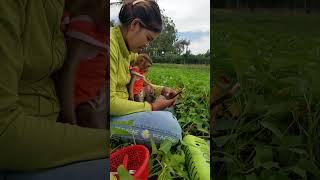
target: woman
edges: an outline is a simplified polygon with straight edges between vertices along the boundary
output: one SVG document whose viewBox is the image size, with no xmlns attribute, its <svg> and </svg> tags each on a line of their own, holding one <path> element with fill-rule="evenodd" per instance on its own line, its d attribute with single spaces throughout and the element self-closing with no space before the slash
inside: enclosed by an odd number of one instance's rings
<svg viewBox="0 0 320 180">
<path fill-rule="evenodd" d="M 64 6 L 64 0 L 35 1 L 29 0 L 9 1 L 0 1 L 0 55 L 1 59 L 0 74 L 0 179 L 21 179 L 25 180 L 48 179 L 103 179 L 106 175 L 106 159 L 108 155 L 106 147 L 106 140 L 107 134 L 106 130 L 90 129 L 56 122 L 59 114 L 60 108 L 53 80 L 51 76 L 55 71 L 59 70 L 64 62 L 66 52 L 65 41 L 60 27 Z M 17 173 L 22 171 L 26 173 Z"/>
<path fill-rule="evenodd" d="M 110 36 L 110 110 L 112 126 L 129 131 L 133 135 L 121 136 L 121 139 L 130 140 L 134 138 L 136 142 L 148 144 L 150 136 L 154 138 L 156 143 L 160 143 L 161 140 L 168 139 L 173 143 L 177 143 L 181 138 L 181 129 L 175 117 L 170 112 L 164 111 L 160 111 L 175 104 L 176 98 L 167 100 L 166 98 L 157 98 L 155 102 L 151 104 L 147 102 L 136 102 L 128 100 L 129 95 L 126 87 L 130 80 L 129 66 L 131 61 L 135 61 L 138 53 L 148 45 L 153 40 L 159 35 L 162 29 L 162 22 L 160 10 L 156 2 L 149 0 L 137 0 L 133 1 L 126 1 L 120 10 L 119 17 L 122 26 L 112 28 Z M 165 97 L 170 97 L 176 94 L 175 91 L 167 87 L 153 85 L 156 95 L 162 94 Z M 119 121 L 125 121 L 128 120 L 134 120 L 133 126 L 127 126 L 120 123 L 113 123 Z"/>
</svg>

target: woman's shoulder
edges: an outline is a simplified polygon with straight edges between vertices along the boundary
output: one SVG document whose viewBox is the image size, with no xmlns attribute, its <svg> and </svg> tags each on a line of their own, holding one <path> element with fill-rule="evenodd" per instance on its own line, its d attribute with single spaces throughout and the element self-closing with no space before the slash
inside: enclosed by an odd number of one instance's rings
<svg viewBox="0 0 320 180">
<path fill-rule="evenodd" d="M 110 54 L 112 57 L 113 55 L 115 59 L 116 57 L 123 58 L 128 58 L 128 57 L 130 54 L 129 50 L 128 50 L 124 40 L 122 34 L 121 30 L 119 26 L 118 26 L 111 28 L 110 39 Z"/>
<path fill-rule="evenodd" d="M 120 50 L 119 41 L 118 43 L 117 36 L 117 32 L 116 32 L 114 27 L 113 26 L 110 30 L 110 53 L 111 57 L 113 53 L 115 56 Z"/>
<path fill-rule="evenodd" d="M 110 30 L 110 46 L 112 47 L 116 47 L 114 48 L 119 49 L 119 36 L 121 32 L 119 27 L 112 27 Z"/>
<path fill-rule="evenodd" d="M 110 43 L 113 42 L 117 42 L 119 38 L 120 34 L 121 36 L 121 31 L 119 27 L 117 26 L 115 27 L 111 27 L 110 30 Z"/>
</svg>

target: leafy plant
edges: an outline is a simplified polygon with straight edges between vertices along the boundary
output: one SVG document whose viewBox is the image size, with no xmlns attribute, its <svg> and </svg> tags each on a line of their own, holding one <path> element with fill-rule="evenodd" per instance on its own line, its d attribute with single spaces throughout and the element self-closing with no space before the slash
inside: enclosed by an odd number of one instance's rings
<svg viewBox="0 0 320 180">
<path fill-rule="evenodd" d="M 175 115 L 183 131 L 183 135 L 187 134 L 191 134 L 199 136 L 209 141 L 209 114 L 208 110 L 209 96 L 209 67 L 204 65 L 189 65 L 167 64 L 153 64 L 149 73 L 148 74 L 148 79 L 154 84 L 171 87 L 177 90 L 184 88 L 185 89 L 178 99 L 178 102 L 175 108 Z M 172 146 L 171 142 L 167 140 L 162 142 L 158 148 L 152 140 L 151 141 L 152 151 L 149 163 L 149 179 L 158 179 L 162 180 L 179 179 L 189 179 L 187 170 L 186 170 L 184 162 L 184 153 L 181 148 L 182 144 L 180 143 L 174 146 Z M 112 137 L 111 145 L 113 150 L 114 150 L 130 144 L 127 143 L 119 142 Z M 111 131 L 112 135 L 121 134 L 129 134 L 126 132 L 121 129 L 112 128 L 115 124 L 111 124 Z"/>
<path fill-rule="evenodd" d="M 111 126 L 120 125 L 124 125 L 131 126 L 133 125 L 133 121 L 131 120 L 127 120 L 129 121 L 121 121 L 111 122 L 110 131 L 111 129 L 111 136 L 110 134 L 111 138 L 113 135 L 127 135 L 130 133 L 127 131 L 119 128 L 113 127 Z"/>
<path fill-rule="evenodd" d="M 153 139 L 151 139 L 152 152 L 149 164 L 151 171 L 149 177 L 150 178 L 155 177 L 160 180 L 167 180 L 180 178 L 181 179 L 189 179 L 188 173 L 187 172 L 185 168 L 185 157 L 184 153 L 181 148 L 181 144 L 176 147 L 172 147 L 172 145 L 171 141 L 167 140 L 165 140 L 161 143 L 159 148 L 157 148 L 155 144 Z"/>
<path fill-rule="evenodd" d="M 307 18 L 302 15 L 288 16 L 282 14 L 264 13 L 247 14 L 242 12 L 228 13 L 218 11 L 216 15 L 215 27 L 213 33 L 215 58 L 214 66 L 220 67 L 219 71 L 223 71 L 233 79 L 241 81 L 241 93 L 236 97 L 225 104 L 217 118 L 217 125 L 213 136 L 214 148 L 212 154 L 218 179 L 312 179 L 320 179 L 320 161 L 319 126 L 320 112 L 318 108 L 320 99 L 319 88 L 314 79 L 320 75 L 313 70 L 320 67 L 319 63 L 316 59 L 317 54 L 315 48 L 319 46 L 319 42 L 313 38 L 319 31 L 320 26 L 314 26 L 318 14 Z M 238 117 L 228 116 L 228 108 L 235 102 L 240 105 L 241 112 Z M 300 33 L 301 30 L 309 27 L 313 29 L 308 33 Z"/>
</svg>

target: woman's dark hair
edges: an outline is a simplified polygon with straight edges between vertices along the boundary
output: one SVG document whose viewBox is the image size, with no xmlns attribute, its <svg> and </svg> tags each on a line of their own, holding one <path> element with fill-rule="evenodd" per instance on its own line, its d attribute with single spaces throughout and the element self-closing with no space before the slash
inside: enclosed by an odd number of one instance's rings
<svg viewBox="0 0 320 180">
<path fill-rule="evenodd" d="M 119 19 L 122 25 L 126 26 L 129 24 L 136 18 L 140 19 L 142 23 L 140 24 L 143 26 L 147 29 L 156 32 L 161 32 L 162 28 L 162 22 L 161 13 L 158 4 L 153 0 L 125 0 L 119 14 Z"/>
</svg>

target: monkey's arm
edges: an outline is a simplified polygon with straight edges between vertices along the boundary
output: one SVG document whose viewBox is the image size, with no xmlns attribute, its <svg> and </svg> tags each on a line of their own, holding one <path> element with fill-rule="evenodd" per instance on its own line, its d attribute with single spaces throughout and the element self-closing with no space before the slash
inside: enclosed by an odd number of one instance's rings
<svg viewBox="0 0 320 180">
<path fill-rule="evenodd" d="M 76 68 L 81 60 L 94 55 L 98 52 L 97 48 L 82 41 L 74 38 L 71 38 L 68 42 L 68 51 L 66 59 L 64 64 L 58 75 L 59 76 L 57 81 L 58 87 L 58 95 L 60 100 L 61 106 L 61 117 L 62 122 L 68 122 L 66 123 L 76 124 L 76 116 L 74 110 L 75 110 L 74 103 L 74 85 L 76 74 Z"/>
<path fill-rule="evenodd" d="M 134 96 L 133 92 L 134 86 L 135 81 L 137 80 L 139 76 L 138 76 L 133 73 L 131 73 L 131 78 L 129 86 L 129 100 L 135 101 L 134 100 Z"/>
<path fill-rule="evenodd" d="M 136 72 L 131 72 L 132 77 L 133 75 L 137 77 L 138 79 L 138 77 L 143 78 L 145 84 L 147 85 L 154 86 L 154 85 L 149 82 L 144 75 L 142 75 Z"/>
<path fill-rule="evenodd" d="M 59 72 L 58 71 L 57 83 L 58 89 L 57 87 L 58 95 L 61 105 L 61 110 L 60 119 L 61 121 L 66 123 L 75 124 L 76 122 L 76 116 L 74 110 L 73 98 L 74 96 L 74 82 L 76 70 L 76 67 L 80 60 L 80 59 L 81 58 L 77 57 L 77 53 L 80 49 L 80 48 L 77 44 L 78 40 L 74 39 L 70 39 L 68 43 L 68 50 L 66 58 L 63 66 Z"/>
</svg>

